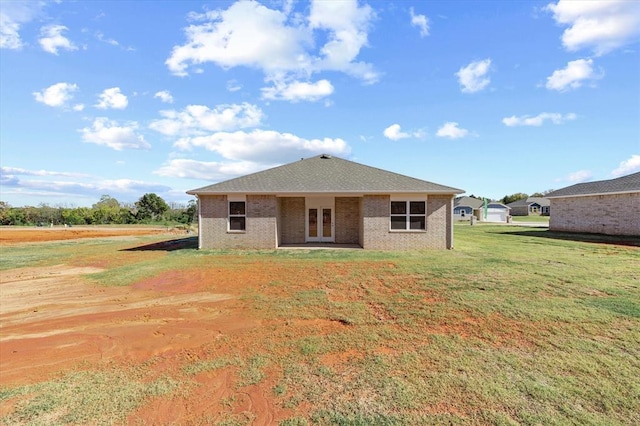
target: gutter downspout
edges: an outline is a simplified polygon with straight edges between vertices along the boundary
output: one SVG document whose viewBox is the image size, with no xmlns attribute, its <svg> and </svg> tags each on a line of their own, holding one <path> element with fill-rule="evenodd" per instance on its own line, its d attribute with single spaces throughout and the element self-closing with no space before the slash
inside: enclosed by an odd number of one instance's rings
<svg viewBox="0 0 640 426">
<path fill-rule="evenodd" d="M 200 197 L 196 194 L 197 204 L 198 202 L 198 250 L 202 249 L 202 228 L 201 230 L 202 225 L 201 206 Z"/>
</svg>

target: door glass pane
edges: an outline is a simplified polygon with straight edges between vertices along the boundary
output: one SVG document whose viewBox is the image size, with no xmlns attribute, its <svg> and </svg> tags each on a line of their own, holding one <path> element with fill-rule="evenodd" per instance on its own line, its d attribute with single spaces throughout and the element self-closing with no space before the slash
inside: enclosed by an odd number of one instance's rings
<svg viewBox="0 0 640 426">
<path fill-rule="evenodd" d="M 309 209 L 309 220 L 308 218 L 309 237 L 318 237 L 317 216 L 318 212 L 317 209 Z"/>
<path fill-rule="evenodd" d="M 330 237 L 332 236 L 331 225 L 331 214 L 332 210 L 330 209 L 323 209 L 323 237 Z"/>
</svg>

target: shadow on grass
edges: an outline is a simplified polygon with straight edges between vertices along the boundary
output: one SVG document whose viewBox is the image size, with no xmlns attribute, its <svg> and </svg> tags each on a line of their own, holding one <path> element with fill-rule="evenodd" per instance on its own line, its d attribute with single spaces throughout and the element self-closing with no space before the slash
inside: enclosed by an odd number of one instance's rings
<svg viewBox="0 0 640 426">
<path fill-rule="evenodd" d="M 195 237 L 190 237 L 178 239 L 163 241 L 153 243 L 131 248 L 120 250 L 123 251 L 172 251 L 190 249 L 197 249 L 198 245 L 198 236 L 193 236 Z"/>
<path fill-rule="evenodd" d="M 572 233 L 540 230 L 540 228 L 535 229 L 500 232 L 493 232 L 508 235 L 512 235 L 543 238 L 572 241 L 594 243 L 631 246 L 640 247 L 640 237 L 636 236 L 619 236 L 599 234 Z"/>
</svg>

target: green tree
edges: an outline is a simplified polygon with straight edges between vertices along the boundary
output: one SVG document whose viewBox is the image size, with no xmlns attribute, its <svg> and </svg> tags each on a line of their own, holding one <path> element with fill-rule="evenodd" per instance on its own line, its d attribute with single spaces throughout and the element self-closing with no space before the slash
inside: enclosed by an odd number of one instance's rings
<svg viewBox="0 0 640 426">
<path fill-rule="evenodd" d="M 514 193 L 516 194 L 506 195 L 500 200 L 503 204 L 508 204 L 522 199 L 526 199 L 529 197 L 528 194 L 524 193 Z"/>
<path fill-rule="evenodd" d="M 111 223 L 118 222 L 118 219 L 120 211 L 120 203 L 114 198 L 107 194 L 101 196 L 100 200 L 92 206 L 92 210 L 93 220 L 94 223 Z"/>
<path fill-rule="evenodd" d="M 147 193 L 142 196 L 135 204 L 137 208 L 137 213 L 136 215 L 139 220 L 150 220 L 154 221 L 162 218 L 164 214 L 169 208 L 166 202 L 160 197 L 154 193 Z"/>
</svg>

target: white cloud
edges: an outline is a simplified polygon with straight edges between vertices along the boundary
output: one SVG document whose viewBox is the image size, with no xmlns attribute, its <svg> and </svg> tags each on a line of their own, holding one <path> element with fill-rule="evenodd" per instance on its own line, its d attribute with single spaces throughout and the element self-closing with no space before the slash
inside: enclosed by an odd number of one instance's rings
<svg viewBox="0 0 640 426">
<path fill-rule="evenodd" d="M 421 138 L 425 136 L 424 132 L 421 130 L 410 132 L 402 132 L 400 124 L 392 124 L 383 131 L 383 135 L 388 139 L 396 141 L 402 139 L 414 137 L 415 138 Z"/>
<path fill-rule="evenodd" d="M 133 200 L 148 192 L 167 194 L 171 192 L 171 188 L 162 184 L 128 179 L 107 179 L 80 173 L 67 172 L 35 171 L 10 167 L 2 167 L 0 171 L 0 180 L 4 187 L 3 194 L 19 194 L 23 196 L 32 195 L 39 198 L 46 197 L 56 197 L 67 196 L 89 198 L 95 198 L 99 194 L 109 194 L 114 197 L 121 200 L 128 197 Z M 37 176 L 42 179 L 22 178 L 18 176 Z M 51 176 L 59 179 L 49 180 Z M 70 178 L 65 181 L 59 178 Z"/>
<path fill-rule="evenodd" d="M 159 98 L 162 102 L 167 103 L 173 103 L 174 99 L 172 95 L 171 95 L 169 91 L 163 90 L 165 91 L 160 91 L 156 93 L 155 92 L 154 98 Z"/>
<path fill-rule="evenodd" d="M 238 91 L 242 89 L 242 85 L 238 83 L 235 79 L 234 79 L 227 81 L 226 89 L 230 92 L 234 92 Z"/>
<path fill-rule="evenodd" d="M 439 128 L 435 136 L 442 137 L 446 137 L 451 139 L 455 139 L 462 138 L 468 135 L 469 131 L 458 126 L 460 125 L 456 122 L 447 122 Z"/>
<path fill-rule="evenodd" d="M 392 125 L 388 127 L 383 131 L 383 135 L 387 138 L 396 141 L 401 139 L 410 137 L 410 134 L 401 131 L 401 126 L 398 124 L 392 124 Z"/>
<path fill-rule="evenodd" d="M 562 36 L 562 41 L 565 48 L 570 51 L 575 51 L 585 48 L 592 49 L 596 55 L 603 55 L 627 44 L 637 42 L 640 31 L 640 2 L 633 0 L 590 0 L 586 1 L 566 0 L 561 0 L 556 3 L 549 3 L 544 9 L 553 13 L 553 17 L 557 23 L 567 27 Z"/>
<path fill-rule="evenodd" d="M 602 78 L 603 74 L 596 73 L 593 68 L 593 59 L 580 59 L 568 62 L 568 63 L 566 68 L 554 71 L 551 76 L 547 78 L 546 88 L 551 90 L 564 91 L 571 89 L 576 89 L 582 86 L 585 81 L 593 81 L 597 79 Z"/>
<path fill-rule="evenodd" d="M 53 54 L 58 55 L 58 49 L 62 49 L 72 51 L 78 48 L 69 39 L 61 34 L 68 29 L 66 26 L 53 24 L 41 28 L 40 32 L 41 36 L 38 40 L 43 50 Z"/>
<path fill-rule="evenodd" d="M 541 126 L 546 121 L 550 121 L 555 124 L 561 124 L 567 121 L 576 119 L 577 115 L 573 113 L 564 114 L 543 112 L 533 117 L 527 115 L 506 117 L 502 119 L 503 124 L 510 127 L 519 126 Z"/>
<path fill-rule="evenodd" d="M 588 170 L 580 170 L 578 171 L 570 174 L 567 178 L 567 180 L 573 183 L 580 183 L 585 182 L 592 179 L 592 173 Z"/>
<path fill-rule="evenodd" d="M 325 30 L 329 33 L 324 35 L 328 40 L 320 50 L 321 56 L 315 59 L 314 70 L 328 70 L 341 71 L 360 78 L 367 83 L 375 83 L 379 77 L 371 65 L 363 62 L 354 62 L 359 53 L 361 48 L 367 45 L 369 28 L 375 14 L 369 5 L 358 6 L 358 0 L 335 1 L 313 0 L 309 19 L 310 29 L 315 30 Z"/>
<path fill-rule="evenodd" d="M 84 104 L 77 104 L 72 107 L 72 109 L 75 111 L 80 112 L 84 110 L 85 106 Z"/>
<path fill-rule="evenodd" d="M 151 146 L 145 140 L 143 136 L 137 133 L 138 125 L 136 122 L 130 122 L 120 125 L 115 121 L 103 117 L 99 117 L 94 120 L 91 128 L 86 127 L 80 130 L 83 140 L 88 143 L 93 143 L 99 145 L 103 145 L 118 151 L 125 149 L 149 149 Z"/>
<path fill-rule="evenodd" d="M 78 86 L 74 84 L 63 82 L 57 83 L 39 92 L 33 92 L 36 101 L 52 107 L 61 107 L 65 106 L 67 102 L 73 98 L 73 92 L 78 91 Z"/>
<path fill-rule="evenodd" d="M 169 110 L 159 112 L 163 118 L 152 122 L 149 127 L 152 129 L 168 136 L 174 136 L 203 135 L 207 132 L 225 131 L 258 126 L 263 118 L 263 112 L 259 107 L 246 103 L 241 104 L 221 105 L 212 108 L 202 105 L 189 105 L 182 111 Z"/>
<path fill-rule="evenodd" d="M 15 50 L 19 49 L 23 46 L 22 41 L 19 34 L 20 23 L 9 19 L 3 14 L 5 13 L 0 12 L 0 48 L 14 49 Z"/>
<path fill-rule="evenodd" d="M 30 170 L 22 168 L 10 167 L 0 167 L 0 172 L 4 175 L 10 175 L 15 176 L 15 175 L 38 176 L 46 176 L 69 177 L 79 178 L 84 177 L 88 177 L 89 175 L 80 173 L 51 171 L 42 169 L 40 170 Z"/>
<path fill-rule="evenodd" d="M 103 109 L 107 109 L 111 108 L 116 109 L 122 109 L 126 108 L 128 104 L 128 100 L 126 95 L 122 94 L 119 87 L 115 87 L 113 88 L 105 89 L 99 96 L 99 102 L 95 106 L 96 108 Z"/>
<path fill-rule="evenodd" d="M 248 161 L 230 162 L 207 162 L 188 159 L 173 159 L 152 173 L 162 176 L 169 177 L 188 178 L 193 179 L 214 180 L 233 177 L 253 173 L 269 167 L 253 162 Z"/>
<path fill-rule="evenodd" d="M 474 93 L 482 90 L 490 84 L 490 78 L 486 76 L 490 70 L 491 63 L 491 59 L 488 58 L 480 61 L 475 61 L 466 66 L 461 68 L 455 75 L 457 76 L 463 92 L 468 93 Z"/>
<path fill-rule="evenodd" d="M 292 102 L 305 101 L 309 101 L 314 102 L 332 94 L 335 91 L 333 86 L 328 80 L 324 79 L 314 83 L 297 81 L 287 83 L 283 82 L 274 82 L 274 86 L 270 87 L 261 88 L 263 98 L 273 100 L 284 100 Z"/>
<path fill-rule="evenodd" d="M 102 32 L 99 31 L 95 33 L 96 38 L 100 41 L 104 43 L 109 44 L 113 46 L 120 46 L 120 44 L 117 40 L 109 38 L 106 38 Z"/>
<path fill-rule="evenodd" d="M 205 136 L 191 137 L 182 138 L 173 145 L 180 149 L 188 150 L 194 147 L 200 147 L 217 153 L 227 159 L 238 161 L 246 161 L 264 164 L 278 164 L 323 153 L 339 155 L 344 155 L 350 152 L 348 144 L 341 138 L 305 139 L 289 133 L 258 129 L 250 132 L 238 131 L 232 133 L 226 132 L 220 132 Z"/>
<path fill-rule="evenodd" d="M 13 49 L 15 50 L 23 48 L 23 43 L 19 33 L 20 29 L 22 25 L 31 21 L 39 14 L 44 4 L 42 2 L 30 1 L 18 2 L 20 1 L 5 1 L 0 8 L 0 48 Z"/>
<path fill-rule="evenodd" d="M 623 176 L 640 171 L 640 155 L 634 154 L 628 159 L 621 162 L 618 167 L 611 172 L 612 177 L 619 177 Z"/>
<path fill-rule="evenodd" d="M 419 28 L 421 37 L 429 36 L 429 22 L 428 18 L 424 15 L 420 14 L 415 14 L 414 9 L 410 7 L 411 25 Z"/>
<path fill-rule="evenodd" d="M 369 6 L 359 6 L 357 0 L 339 1 L 313 1 L 307 19 L 288 20 L 288 11 L 272 10 L 253 0 L 235 2 L 226 10 L 210 11 L 204 14 L 190 14 L 191 18 L 200 22 L 191 25 L 185 29 L 186 43 L 173 48 L 171 55 L 165 62 L 172 73 L 181 76 L 187 75 L 189 67 L 211 62 L 223 68 L 242 66 L 256 68 L 263 71 L 267 80 L 308 78 L 312 73 L 326 70 L 341 71 L 371 83 L 378 79 L 378 75 L 370 64 L 355 61 L 361 49 L 366 44 L 369 26 L 374 14 Z M 327 41 L 316 51 L 316 43 L 322 40 Z"/>
<path fill-rule="evenodd" d="M 244 1 L 235 3 L 226 10 L 210 11 L 203 15 L 192 15 L 192 17 L 206 22 L 192 25 L 184 29 L 187 39 L 186 44 L 174 47 L 171 56 L 165 61 L 170 71 L 177 75 L 187 75 L 187 70 L 190 64 L 197 65 L 208 62 L 212 62 L 224 68 L 239 66 L 246 66 L 260 68 L 268 72 L 293 69 L 308 65 L 309 59 L 303 50 L 302 41 L 310 42 L 309 34 L 302 28 L 286 26 L 286 15 L 279 11 L 270 9 L 254 1 Z"/>
</svg>

